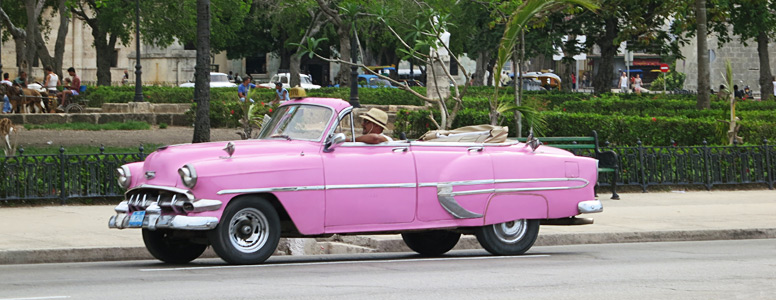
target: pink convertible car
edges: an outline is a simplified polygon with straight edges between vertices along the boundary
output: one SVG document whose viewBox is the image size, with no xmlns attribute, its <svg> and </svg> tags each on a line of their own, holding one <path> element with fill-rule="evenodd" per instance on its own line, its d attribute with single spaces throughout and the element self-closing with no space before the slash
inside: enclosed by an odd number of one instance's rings
<svg viewBox="0 0 776 300">
<path fill-rule="evenodd" d="M 153 256 L 167 263 L 186 263 L 200 256 L 209 244 L 225 262 L 236 264 L 259 264 L 274 253 L 281 237 L 318 237 L 336 234 L 401 234 L 408 247 L 424 256 L 441 255 L 454 247 L 462 234 L 474 234 L 484 249 L 495 255 L 519 255 L 531 248 L 537 237 L 540 224 L 575 225 L 592 221 L 574 216 L 602 211 L 602 205 L 594 196 L 598 161 L 555 148 L 509 141 L 502 143 L 474 143 L 419 141 L 396 141 L 373 145 L 347 141 L 356 135 L 358 120 L 349 104 L 339 99 L 305 98 L 284 103 L 263 127 L 257 140 L 163 146 L 142 161 L 125 165 L 118 169 L 120 185 L 127 189 L 125 200 L 115 208 L 117 214 L 109 219 L 109 228 L 141 228 L 146 247 Z"/>
</svg>

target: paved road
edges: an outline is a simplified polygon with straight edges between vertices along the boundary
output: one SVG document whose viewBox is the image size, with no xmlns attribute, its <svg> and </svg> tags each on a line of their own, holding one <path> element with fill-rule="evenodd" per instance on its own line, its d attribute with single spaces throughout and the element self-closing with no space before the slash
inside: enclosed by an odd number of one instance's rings
<svg viewBox="0 0 776 300">
<path fill-rule="evenodd" d="M 577 299 L 773 299 L 776 291 L 776 239 L 754 240 L 587 245 L 534 247 L 528 255 L 513 257 L 497 257 L 488 255 L 482 250 L 455 251 L 443 258 L 421 258 L 411 253 L 391 253 L 290 257 L 272 257 L 266 265 L 248 266 L 228 266 L 215 259 L 198 260 L 192 264 L 181 266 L 170 266 L 151 261 L 17 265 L 0 265 L 0 300 L 19 298 L 36 299 L 337 299 L 468 299 L 565 298 L 571 296 Z"/>
</svg>

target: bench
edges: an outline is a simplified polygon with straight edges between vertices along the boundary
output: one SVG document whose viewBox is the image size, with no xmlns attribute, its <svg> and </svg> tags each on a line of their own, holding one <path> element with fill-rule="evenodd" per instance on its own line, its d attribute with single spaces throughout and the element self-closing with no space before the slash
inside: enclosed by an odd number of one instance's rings
<svg viewBox="0 0 776 300">
<path fill-rule="evenodd" d="M 593 157 L 599 161 L 598 168 L 598 173 L 611 173 L 613 174 L 611 182 L 612 190 L 612 195 L 611 199 L 620 200 L 619 196 L 616 191 L 616 184 L 619 170 L 618 165 L 618 155 L 613 151 L 601 151 L 599 147 L 598 137 L 596 131 L 592 131 L 592 136 L 562 137 L 545 137 L 539 138 L 542 144 L 562 149 L 573 151 L 577 149 L 594 149 L 594 155 Z M 521 142 L 525 142 L 527 138 L 517 138 Z"/>
</svg>

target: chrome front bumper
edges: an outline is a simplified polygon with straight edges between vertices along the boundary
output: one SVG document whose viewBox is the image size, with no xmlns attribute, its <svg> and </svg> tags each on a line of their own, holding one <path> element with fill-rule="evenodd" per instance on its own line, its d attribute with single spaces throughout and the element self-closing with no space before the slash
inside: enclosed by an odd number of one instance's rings
<svg viewBox="0 0 776 300">
<path fill-rule="evenodd" d="M 127 201 L 123 201 L 115 208 L 116 214 L 109 219 L 109 228 L 123 229 L 128 228 L 144 228 L 152 230 L 161 229 L 198 230 L 209 230 L 213 229 L 218 225 L 219 219 L 215 217 L 195 217 L 180 215 L 161 215 L 161 209 L 156 202 L 152 202 L 145 210 L 145 214 L 143 218 L 142 225 L 137 225 L 129 226 L 131 214 L 127 205 Z M 208 200 L 218 202 L 218 205 L 213 205 L 213 203 L 203 202 L 209 204 L 208 210 L 217 209 L 221 205 L 220 201 L 214 200 Z"/>
<path fill-rule="evenodd" d="M 580 214 L 591 213 L 595 213 L 602 212 L 603 208 L 602 204 L 600 200 L 596 199 L 597 200 L 593 200 L 583 201 L 578 203 L 578 211 Z"/>
</svg>

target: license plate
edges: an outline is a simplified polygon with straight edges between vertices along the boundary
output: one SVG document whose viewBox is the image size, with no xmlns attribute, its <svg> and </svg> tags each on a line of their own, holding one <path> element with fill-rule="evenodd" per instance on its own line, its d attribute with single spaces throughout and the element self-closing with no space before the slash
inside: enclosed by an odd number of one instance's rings
<svg viewBox="0 0 776 300">
<path fill-rule="evenodd" d="M 129 227 L 142 227 L 143 222 L 146 211 L 136 211 L 135 213 L 134 211 L 130 217 L 128 224 Z"/>
</svg>

